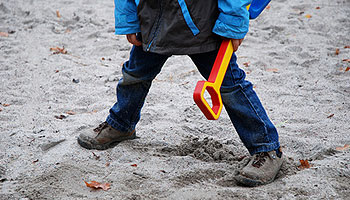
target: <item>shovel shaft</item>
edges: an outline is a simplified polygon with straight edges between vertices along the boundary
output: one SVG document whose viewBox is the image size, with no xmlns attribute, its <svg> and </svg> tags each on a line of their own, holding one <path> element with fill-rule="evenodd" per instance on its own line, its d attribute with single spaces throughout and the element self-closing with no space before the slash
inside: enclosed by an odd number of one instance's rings
<svg viewBox="0 0 350 200">
<path fill-rule="evenodd" d="M 215 120 L 219 118 L 223 105 L 220 92 L 220 88 L 223 81 L 231 58 L 233 53 L 233 48 L 231 40 L 224 40 L 221 45 L 210 75 L 207 81 L 199 81 L 196 86 L 193 96 L 195 102 L 204 114 L 208 120 Z M 204 97 L 205 91 L 208 91 L 212 101 L 212 108 L 209 104 Z"/>
</svg>

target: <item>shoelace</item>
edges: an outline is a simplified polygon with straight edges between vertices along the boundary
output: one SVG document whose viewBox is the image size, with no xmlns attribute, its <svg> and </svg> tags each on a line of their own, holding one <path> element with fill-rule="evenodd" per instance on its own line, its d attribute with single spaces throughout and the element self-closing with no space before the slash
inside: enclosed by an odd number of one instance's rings
<svg viewBox="0 0 350 200">
<path fill-rule="evenodd" d="M 105 128 L 109 125 L 108 124 L 107 122 L 104 122 L 100 124 L 99 125 L 97 128 L 93 129 L 94 132 L 99 133 Z"/>
<path fill-rule="evenodd" d="M 253 156 L 255 156 L 252 165 L 253 166 L 257 168 L 261 167 L 265 162 L 267 157 L 269 157 L 269 154 L 266 152 L 262 152 L 260 153 Z"/>
</svg>

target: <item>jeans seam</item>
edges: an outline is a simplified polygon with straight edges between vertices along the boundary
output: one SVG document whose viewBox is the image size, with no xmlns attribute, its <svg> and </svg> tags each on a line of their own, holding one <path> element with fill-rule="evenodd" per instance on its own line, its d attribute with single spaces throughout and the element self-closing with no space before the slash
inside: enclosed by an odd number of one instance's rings
<svg viewBox="0 0 350 200">
<path fill-rule="evenodd" d="M 143 100 L 142 102 L 142 99 L 145 99 L 148 93 L 148 92 L 149 91 L 145 92 L 143 96 L 141 97 L 143 98 L 140 98 L 137 104 L 136 110 L 135 111 L 131 119 L 131 122 L 129 123 L 133 123 L 134 122 L 136 117 L 140 114 L 141 110 L 142 106 L 143 105 L 145 101 Z M 148 89 L 149 90 L 151 86 L 151 82 L 150 85 Z M 136 111 L 140 110 L 139 112 Z M 144 84 L 142 83 L 141 83 L 142 85 Z"/>
<path fill-rule="evenodd" d="M 267 139 L 270 144 L 271 141 L 269 137 L 267 137 L 267 128 L 265 123 L 259 115 L 254 106 L 247 96 L 243 90 L 243 88 L 241 84 L 239 85 L 241 88 L 241 90 L 240 90 L 243 94 L 245 98 L 246 98 L 249 103 L 249 104 L 254 111 L 254 112 L 258 118 L 259 118 L 262 123 L 263 123 L 265 132 L 264 133 L 264 138 L 268 138 Z"/>
</svg>

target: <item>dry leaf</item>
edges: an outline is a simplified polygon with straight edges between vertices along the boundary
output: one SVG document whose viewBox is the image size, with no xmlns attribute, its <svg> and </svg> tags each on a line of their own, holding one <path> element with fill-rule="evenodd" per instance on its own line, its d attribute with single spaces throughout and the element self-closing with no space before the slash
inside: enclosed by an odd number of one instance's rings
<svg viewBox="0 0 350 200">
<path fill-rule="evenodd" d="M 337 48 L 335 52 L 336 55 L 339 55 L 340 51 L 341 50 Z"/>
<path fill-rule="evenodd" d="M 350 48 L 350 46 L 346 46 L 343 48 Z"/>
<path fill-rule="evenodd" d="M 297 167 L 300 169 L 310 168 L 311 166 L 308 161 L 309 160 L 299 160 L 301 165 Z"/>
<path fill-rule="evenodd" d="M 100 59 L 104 61 L 106 59 L 103 57 Z"/>
<path fill-rule="evenodd" d="M 348 144 L 346 144 L 342 147 L 336 147 L 336 150 L 339 151 L 344 151 L 350 149 L 350 145 Z"/>
<path fill-rule="evenodd" d="M 66 112 L 66 114 L 71 115 L 75 115 L 76 113 L 74 111 L 70 110 Z"/>
<path fill-rule="evenodd" d="M 346 62 L 350 62 L 350 59 L 343 59 L 342 61 Z"/>
<path fill-rule="evenodd" d="M 59 71 L 60 70 L 55 70 L 55 73 L 58 73 Z"/>
<path fill-rule="evenodd" d="M 278 69 L 276 68 L 267 68 L 266 71 L 271 72 L 278 72 Z"/>
<path fill-rule="evenodd" d="M 105 164 L 107 168 L 108 167 L 110 166 L 110 162 L 108 162 Z"/>
<path fill-rule="evenodd" d="M 270 9 L 271 8 L 269 4 L 267 7 L 266 5 L 266 9 Z"/>
<path fill-rule="evenodd" d="M 350 67 L 347 67 L 345 70 L 346 72 L 350 70 Z"/>
<path fill-rule="evenodd" d="M 92 181 L 89 183 L 85 181 L 84 181 L 87 187 L 95 189 L 103 189 L 104 191 L 108 191 L 106 190 L 110 189 L 110 183 L 101 183 L 94 181 Z"/>
<path fill-rule="evenodd" d="M 133 164 L 130 166 L 134 167 L 137 167 L 137 164 Z"/>
<path fill-rule="evenodd" d="M 67 54 L 68 53 L 67 50 L 65 50 L 64 46 L 63 48 L 55 47 L 54 47 L 49 49 L 51 50 L 49 51 L 53 51 L 53 54 L 59 54 L 59 53 L 63 54 Z"/>
<path fill-rule="evenodd" d="M 3 37 L 8 37 L 10 35 L 8 33 L 4 32 L 0 32 L 0 36 Z"/>
<path fill-rule="evenodd" d="M 5 107 L 7 107 L 11 105 L 9 104 L 5 104 L 7 103 L 3 104 L 1 104 Z"/>
<path fill-rule="evenodd" d="M 60 120 L 67 118 L 67 116 L 63 115 L 58 115 L 60 116 L 55 115 L 57 116 L 53 116 L 57 119 L 62 119 Z"/>
<path fill-rule="evenodd" d="M 56 14 L 59 19 L 61 16 L 59 10 L 56 10 Z"/>
<path fill-rule="evenodd" d="M 309 14 L 305 15 L 306 18 L 310 18 L 313 17 Z"/>
<path fill-rule="evenodd" d="M 335 115 L 334 114 L 330 114 L 332 115 L 327 116 L 327 118 L 331 118 Z"/>
<path fill-rule="evenodd" d="M 245 62 L 242 64 L 246 67 L 249 67 L 250 62 Z"/>
<path fill-rule="evenodd" d="M 320 9 L 320 7 L 316 7 L 316 9 Z"/>
<path fill-rule="evenodd" d="M 0 107 L 0 112 L 3 111 L 2 107 L 1 109 Z"/>
</svg>

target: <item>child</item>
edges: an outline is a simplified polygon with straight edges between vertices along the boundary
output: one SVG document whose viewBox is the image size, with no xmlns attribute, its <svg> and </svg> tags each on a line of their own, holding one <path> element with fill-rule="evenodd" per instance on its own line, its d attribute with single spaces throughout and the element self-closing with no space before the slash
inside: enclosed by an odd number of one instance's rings
<svg viewBox="0 0 350 200">
<path fill-rule="evenodd" d="M 235 52 L 248 31 L 249 21 L 249 14 L 246 8 L 252 0 L 154 0 L 150 1 L 142 0 L 115 0 L 115 26 L 116 34 L 126 35 L 128 41 L 133 45 L 129 60 L 125 62 L 122 69 L 123 77 L 117 85 L 117 101 L 111 109 L 106 121 L 92 131 L 80 134 L 77 142 L 84 148 L 101 150 L 113 147 L 115 143 L 125 140 L 136 138 L 135 127 L 140 118 L 140 112 L 152 82 L 161 69 L 167 59 L 172 55 L 188 55 L 193 61 L 202 75 L 207 79 L 210 73 L 217 54 L 219 46 L 224 38 L 231 38 Z M 251 160 L 240 172 L 236 177 L 237 183 L 249 186 L 255 186 L 269 183 L 273 181 L 281 167 L 283 160 L 276 128 L 269 119 L 250 82 L 245 80 L 245 72 L 238 67 L 235 54 L 233 54 L 221 88 L 221 92 L 223 103 L 228 114 L 243 143 L 252 156 Z"/>
</svg>

